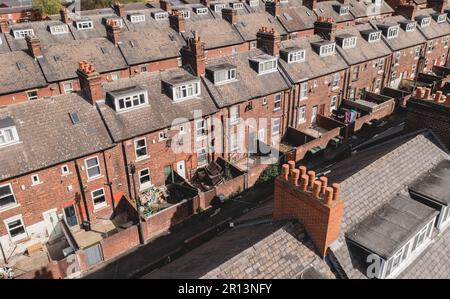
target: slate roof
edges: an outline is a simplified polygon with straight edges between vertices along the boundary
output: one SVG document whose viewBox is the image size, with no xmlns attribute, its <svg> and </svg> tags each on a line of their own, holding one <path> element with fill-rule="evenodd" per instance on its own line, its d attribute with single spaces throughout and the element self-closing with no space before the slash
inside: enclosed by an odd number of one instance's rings
<svg viewBox="0 0 450 299">
<path fill-rule="evenodd" d="M 425 39 L 418 29 L 411 32 L 406 32 L 400 25 L 398 37 L 394 38 L 388 39 L 382 34 L 382 40 L 389 46 L 392 51 L 396 51 L 425 43 L 426 41 Z M 400 24 L 398 23 L 400 22 L 408 20 L 402 16 L 393 16 L 391 17 L 387 17 L 382 20 L 374 21 L 369 21 L 375 29 L 381 29 L 377 27 L 380 25 Z"/>
<path fill-rule="evenodd" d="M 54 35 L 50 33 L 49 26 L 60 25 L 65 24 L 58 20 L 46 20 L 42 21 L 25 23 L 18 23 L 10 26 L 10 32 L 6 35 L 10 46 L 13 51 L 20 50 L 26 50 L 27 48 L 26 39 L 15 39 L 13 33 L 14 30 L 23 29 L 33 29 L 34 34 L 38 37 L 42 45 L 47 47 L 52 46 L 56 44 L 68 42 L 73 41 L 74 37 L 69 29 L 68 33 Z"/>
<path fill-rule="evenodd" d="M 384 1 L 378 6 L 373 3 L 372 0 L 348 0 L 350 7 L 350 13 L 356 18 L 362 18 L 375 15 L 394 13 L 394 9 L 393 9 Z"/>
<path fill-rule="evenodd" d="M 281 45 L 281 49 L 286 49 L 292 47 L 297 47 L 306 50 L 305 62 L 289 63 L 282 59 L 279 59 L 279 64 L 292 83 L 296 83 L 319 77 L 326 75 L 335 73 L 348 67 L 344 60 L 337 52 L 333 55 L 329 55 L 321 58 L 313 48 L 312 44 L 324 40 L 320 37 L 315 35 L 311 37 L 300 38 L 282 41 Z"/>
<path fill-rule="evenodd" d="M 440 37 L 448 35 L 450 35 L 450 24 L 446 16 L 446 21 L 442 23 L 437 23 L 435 19 L 432 16 L 430 26 L 423 27 L 418 24 L 417 27 L 420 32 L 425 36 L 427 40 L 431 40 Z M 417 17 L 424 16 L 430 16 L 436 12 L 434 9 L 430 8 L 431 9 L 422 9 L 418 11 L 417 16 Z"/>
<path fill-rule="evenodd" d="M 332 247 L 332 251 L 349 278 L 363 278 L 366 276 L 354 265 L 358 264 L 358 257 L 354 256 L 343 234 L 353 229 L 365 219 L 374 213 L 384 205 L 388 204 L 397 194 L 407 194 L 407 186 L 419 177 L 442 161 L 450 158 L 444 147 L 431 131 L 423 130 L 401 136 L 360 152 L 348 159 L 338 163 L 333 166 L 328 176 L 330 182 L 341 182 L 341 196 L 345 202 L 343 221 L 341 228 L 341 237 Z"/>
<path fill-rule="evenodd" d="M 330 17 L 337 23 L 346 22 L 354 20 L 354 19 L 353 15 L 349 12 L 348 14 L 342 16 L 336 11 L 334 7 L 344 5 L 339 2 L 339 1 L 333 0 L 329 1 L 317 2 L 317 8 L 313 10 L 315 12 L 317 16 L 324 16 L 325 18 Z M 350 4 L 348 8 L 351 8 Z"/>
<path fill-rule="evenodd" d="M 189 74 L 188 72 L 182 69 L 172 69 L 159 72 L 146 73 L 130 78 L 122 79 L 112 82 L 104 84 L 104 88 L 105 92 L 112 91 L 136 86 L 148 90 L 149 105 L 144 107 L 120 113 L 116 113 L 114 109 L 105 102 L 99 104 L 100 111 L 104 118 L 107 126 L 113 137 L 114 141 L 120 141 L 161 129 L 170 127 L 173 119 L 180 118 L 185 118 L 191 121 L 194 117 L 193 110 L 201 110 L 204 116 L 215 113 L 217 109 L 203 84 L 201 86 L 201 96 L 197 98 L 193 98 L 178 102 L 174 102 L 163 88 L 162 81 L 168 80 L 172 78 Z"/>
<path fill-rule="evenodd" d="M 277 71 L 265 74 L 259 74 L 250 66 L 250 59 L 255 58 L 265 54 L 261 50 L 257 49 L 246 52 L 224 57 L 208 60 L 206 68 L 213 68 L 225 64 L 234 65 L 237 69 L 237 80 L 235 81 L 219 85 L 215 85 L 207 76 L 203 79 L 214 100 L 219 107 L 225 107 L 233 104 L 268 95 L 288 89 L 290 87 L 279 70 Z"/>
<path fill-rule="evenodd" d="M 109 72 L 117 70 L 126 69 L 127 65 L 118 47 L 113 44 L 106 38 L 94 38 L 82 41 L 78 40 L 43 48 L 42 49 L 43 58 L 37 59 L 48 82 L 53 82 L 71 79 L 77 77 L 76 71 L 80 60 L 87 60 L 92 63 L 97 71 L 101 73 Z"/>
<path fill-rule="evenodd" d="M 2 71 L 0 73 L 0 95 L 18 91 L 21 91 L 46 86 L 47 84 L 37 62 L 29 55 L 23 51 L 14 51 L 0 54 L 0 63 Z"/>
<path fill-rule="evenodd" d="M 371 26 L 367 24 L 361 24 L 337 30 L 336 35 L 338 37 L 342 35 L 348 34 L 353 36 L 357 36 L 356 47 L 348 49 L 344 49 L 339 46 L 339 42 L 336 44 L 338 45 L 337 49 L 340 54 L 345 60 L 349 65 L 358 64 L 363 62 L 372 60 L 378 58 L 384 57 L 391 54 L 391 51 L 387 45 L 383 41 L 373 42 L 369 43 L 361 33 L 361 31 L 370 30 Z"/>
<path fill-rule="evenodd" d="M 270 222 L 272 210 L 271 205 L 266 204 L 247 213 L 252 215 L 244 215 L 245 220 L 237 219 L 235 228 L 218 236 L 165 266 L 149 274 L 144 278 L 195 278 L 246 279 L 295 278 L 308 277 L 335 278 L 327 264 L 315 254 L 314 247 L 310 239 L 301 225 L 293 222 Z M 261 210 L 266 210 L 266 215 L 257 217 Z M 307 274 L 312 268 L 315 275 Z"/>
<path fill-rule="evenodd" d="M 238 21 L 235 27 L 239 32 L 245 41 L 249 41 L 256 40 L 256 35 L 261 27 L 273 28 L 281 35 L 286 35 L 287 33 L 286 31 L 276 18 L 269 14 L 265 12 L 259 12 L 255 13 L 251 13 L 243 14 L 238 15 Z"/>
<path fill-rule="evenodd" d="M 10 48 L 8 44 L 8 42 L 4 33 L 0 33 L 0 54 L 10 52 Z"/>
<path fill-rule="evenodd" d="M 90 154 L 112 147 L 112 143 L 99 114 L 94 107 L 77 94 L 70 94 L 57 97 L 12 105 L 0 109 L 0 120 L 9 117 L 13 119 L 16 127 L 20 142 L 15 144 L 0 148 L 0 180 L 17 176 Z M 80 118 L 80 123 L 73 125 L 69 115 L 72 112 L 77 112 Z"/>
<path fill-rule="evenodd" d="M 286 5 L 282 4 L 280 10 L 280 14 L 277 18 L 288 32 L 294 32 L 308 30 L 314 28 L 314 23 L 317 18 L 316 14 L 310 9 L 302 5 L 301 1 L 291 0 Z"/>
</svg>

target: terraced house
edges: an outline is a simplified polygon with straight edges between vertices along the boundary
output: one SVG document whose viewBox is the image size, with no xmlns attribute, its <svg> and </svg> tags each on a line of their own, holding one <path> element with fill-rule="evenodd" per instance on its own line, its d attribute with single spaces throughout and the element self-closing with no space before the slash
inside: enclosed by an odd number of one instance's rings
<svg viewBox="0 0 450 299">
<path fill-rule="evenodd" d="M 4 264 L 18 262 L 45 247 L 43 260 L 62 268 L 68 257 L 75 255 L 81 272 L 150 240 L 196 213 L 208 208 L 215 195 L 226 197 L 252 186 L 267 166 L 267 151 L 281 153 L 280 157 L 269 162 L 275 164 L 288 159 L 303 163 L 306 156 L 351 139 L 353 133 L 392 113 L 406 102 L 417 86 L 430 85 L 434 92 L 448 81 L 448 44 L 450 26 L 445 3 L 436 1 L 424 5 L 397 3 L 394 8 L 383 1 L 224 0 L 178 1 L 161 0 L 147 3 L 115 4 L 111 7 L 75 14 L 64 7 L 59 14 L 42 21 L 22 23 L 0 18 L 0 236 Z M 355 226 L 374 213 L 374 208 L 357 215 L 347 209 L 335 222 L 348 223 L 334 239 L 339 246 L 319 243 L 320 258 L 325 257 L 330 247 L 334 253 L 330 257 L 342 272 L 327 269 L 323 261 L 316 263 L 327 277 L 360 277 L 349 261 L 350 243 L 358 243 L 370 251 L 378 251 L 365 243 L 376 237 Z M 384 269 L 379 278 L 398 276 L 408 265 L 408 258 L 420 251 L 405 250 L 405 262 L 401 267 L 396 244 L 383 244 Z M 407 147 L 408 141 L 418 148 L 428 143 L 443 164 L 446 149 L 440 148 L 432 133 L 427 132 L 407 140 L 403 139 L 390 148 L 412 154 Z M 425 208 L 414 201 L 401 213 L 422 213 L 412 230 L 423 224 L 420 231 L 434 219 L 448 220 L 435 207 Z M 346 163 L 334 179 L 345 186 L 344 198 L 349 207 L 361 205 L 348 184 L 351 177 L 344 174 Z M 400 188 L 394 188 L 375 204 L 381 210 L 383 204 L 397 205 L 418 199 L 392 198 Z M 317 243 L 306 236 L 294 242 L 303 253 L 312 254 L 311 245 Z M 423 172 L 433 169 L 433 156 L 423 156 Z M 310 229 L 294 223 L 276 229 L 306 231 Z M 411 185 L 419 176 L 419 172 L 401 178 L 403 183 Z M 421 82 L 425 76 L 439 83 Z M 374 159 L 381 159 L 387 152 L 379 152 Z M 422 241 L 434 237 L 427 232 Z M 281 218 L 288 214 L 275 212 Z"/>
</svg>

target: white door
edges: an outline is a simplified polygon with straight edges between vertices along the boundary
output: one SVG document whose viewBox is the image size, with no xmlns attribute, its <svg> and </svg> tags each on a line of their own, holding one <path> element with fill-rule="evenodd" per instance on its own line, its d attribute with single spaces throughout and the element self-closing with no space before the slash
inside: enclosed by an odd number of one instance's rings
<svg viewBox="0 0 450 299">
<path fill-rule="evenodd" d="M 186 175 L 185 162 L 184 160 L 177 162 L 177 173 L 182 177 L 185 179 L 186 179 Z"/>
<path fill-rule="evenodd" d="M 318 106 L 314 106 L 312 109 L 311 124 L 315 124 L 317 118 Z"/>
<path fill-rule="evenodd" d="M 265 142 L 265 131 L 264 129 L 260 129 L 258 132 L 258 140 L 262 142 Z"/>
<path fill-rule="evenodd" d="M 53 239 L 62 235 L 62 232 L 59 220 L 57 214 L 57 210 L 55 209 L 53 210 L 47 211 L 43 213 L 44 220 L 48 234 L 49 238 Z"/>
</svg>

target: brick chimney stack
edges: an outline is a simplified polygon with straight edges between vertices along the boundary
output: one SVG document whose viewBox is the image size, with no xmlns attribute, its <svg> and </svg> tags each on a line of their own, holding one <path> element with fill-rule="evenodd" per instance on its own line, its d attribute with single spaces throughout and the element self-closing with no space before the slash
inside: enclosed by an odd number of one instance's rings
<svg viewBox="0 0 450 299">
<path fill-rule="evenodd" d="M 326 18 L 323 16 L 319 16 L 317 20 L 314 24 L 314 34 L 322 37 L 326 39 L 331 41 L 335 41 L 336 35 L 336 31 L 337 27 L 336 24 L 331 17 Z"/>
<path fill-rule="evenodd" d="M 117 1 L 113 6 L 113 8 L 116 14 L 120 17 L 125 17 L 126 15 L 126 13 L 124 5 Z"/>
<path fill-rule="evenodd" d="M 170 27 L 176 31 L 180 33 L 185 32 L 185 21 L 183 17 L 179 12 L 180 11 L 172 11 L 172 12 L 169 16 Z"/>
<path fill-rule="evenodd" d="M 26 41 L 29 53 L 34 58 L 38 58 L 42 57 L 41 44 L 40 39 L 35 36 L 26 36 Z"/>
<path fill-rule="evenodd" d="M 170 0 L 160 0 L 160 8 L 163 10 L 167 12 L 171 12 L 172 10 L 172 6 Z"/>
<path fill-rule="evenodd" d="M 396 13 L 403 16 L 404 17 L 409 20 L 415 20 L 416 15 L 418 10 L 416 5 L 414 4 L 401 4 L 403 5 L 398 5 L 396 9 Z"/>
<path fill-rule="evenodd" d="M 281 9 L 281 8 L 279 0 L 275 0 L 271 1 L 267 1 L 265 4 L 265 10 L 270 14 L 275 17 L 280 15 Z"/>
<path fill-rule="evenodd" d="M 267 53 L 273 56 L 279 56 L 280 49 L 281 45 L 281 37 L 279 33 L 273 28 L 269 31 L 267 27 L 263 27 L 258 31 L 257 36 L 257 46 L 258 48 L 263 50 Z"/>
<path fill-rule="evenodd" d="M 66 24 L 69 24 L 70 22 L 69 12 L 68 12 L 67 8 L 63 7 L 62 9 L 61 7 L 60 13 L 60 17 L 62 22 Z"/>
<path fill-rule="evenodd" d="M 117 20 L 111 20 L 107 23 L 106 28 L 107 38 L 114 44 L 116 45 L 120 43 L 121 43 L 121 29 Z"/>
<path fill-rule="evenodd" d="M 7 19 L 3 18 L 0 18 L 0 33 L 8 33 L 9 31 L 9 25 Z"/>
<path fill-rule="evenodd" d="M 194 32 L 194 37 L 189 38 L 188 41 L 187 46 L 185 46 L 181 49 L 182 63 L 184 65 L 190 65 L 197 76 L 201 76 L 205 74 L 205 51 L 204 42 L 202 42 L 196 32 Z"/>
<path fill-rule="evenodd" d="M 99 73 L 95 70 L 92 64 L 85 60 L 79 61 L 79 67 L 77 71 L 78 77 L 79 77 L 80 85 L 82 91 L 89 103 L 93 105 L 98 101 L 104 99 L 103 90 L 101 83 L 101 77 Z"/>
<path fill-rule="evenodd" d="M 321 256 L 324 257 L 330 245 L 339 238 L 341 225 L 343 216 L 344 203 L 340 197 L 340 185 L 335 183 L 330 186 L 327 186 L 328 181 L 326 177 L 322 177 L 318 180 L 306 174 L 306 168 L 301 166 L 298 170 L 287 164 L 282 165 L 282 175 L 275 180 L 275 188 L 273 214 L 274 220 L 294 218 L 298 220 L 305 228 L 312 240 Z"/>
<path fill-rule="evenodd" d="M 428 0 L 427 3 L 427 7 L 429 8 L 433 8 L 438 12 L 443 13 L 445 9 L 450 3 L 447 2 L 449 1 L 443 0 Z"/>
<path fill-rule="evenodd" d="M 200 0 L 200 3 L 205 6 L 207 7 L 211 6 L 210 5 L 211 0 Z"/>
<path fill-rule="evenodd" d="M 227 21 L 231 24 L 233 24 L 233 25 L 237 23 L 238 19 L 237 11 L 235 9 L 229 8 L 226 8 L 222 9 L 222 18 Z"/>
</svg>

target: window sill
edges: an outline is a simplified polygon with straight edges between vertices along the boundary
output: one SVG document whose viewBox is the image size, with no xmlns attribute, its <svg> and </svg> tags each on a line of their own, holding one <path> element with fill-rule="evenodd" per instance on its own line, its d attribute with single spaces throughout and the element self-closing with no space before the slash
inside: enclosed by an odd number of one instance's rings
<svg viewBox="0 0 450 299">
<path fill-rule="evenodd" d="M 21 205 L 22 204 L 17 204 L 17 203 L 15 204 L 11 204 L 4 207 L 0 208 L 0 213 L 3 212 L 16 208 L 20 207 Z"/>
<path fill-rule="evenodd" d="M 272 111 L 274 112 L 281 111 L 281 107 L 280 108 L 276 108 Z"/>
<path fill-rule="evenodd" d="M 204 135 L 206 136 L 196 137 L 196 141 L 202 141 L 208 138 L 206 137 L 208 136 Z"/>
<path fill-rule="evenodd" d="M 39 185 L 43 184 L 42 180 L 41 182 L 33 183 L 32 182 L 31 187 L 39 186 Z"/>
<path fill-rule="evenodd" d="M 97 212 L 98 212 L 105 209 L 109 207 L 109 205 L 105 203 L 104 205 L 99 206 L 95 207 L 97 206 L 94 206 L 94 210 L 92 211 Z"/>
<path fill-rule="evenodd" d="M 300 101 L 305 101 L 309 98 L 307 97 L 303 98 L 300 98 Z"/>
<path fill-rule="evenodd" d="M 340 89 L 340 86 L 338 85 L 333 87 L 330 89 L 334 91 Z"/>
<path fill-rule="evenodd" d="M 146 155 L 148 156 L 143 156 L 135 159 L 135 162 L 139 162 L 144 161 L 150 158 L 150 156 Z"/>
<path fill-rule="evenodd" d="M 89 183 L 96 180 L 100 179 L 104 177 L 105 176 L 101 175 L 93 178 L 90 178 L 85 182 Z"/>
</svg>

